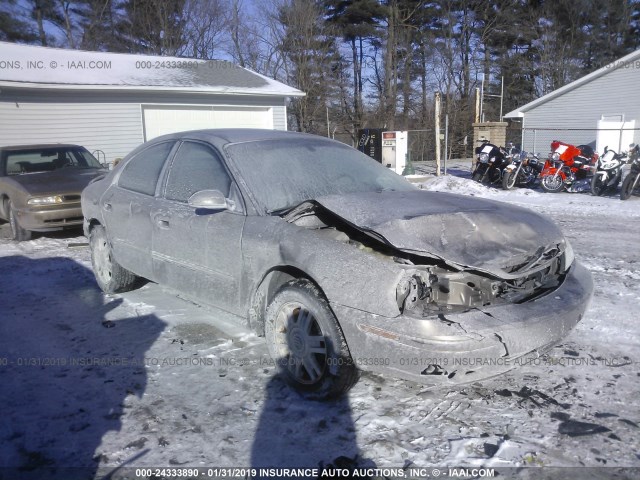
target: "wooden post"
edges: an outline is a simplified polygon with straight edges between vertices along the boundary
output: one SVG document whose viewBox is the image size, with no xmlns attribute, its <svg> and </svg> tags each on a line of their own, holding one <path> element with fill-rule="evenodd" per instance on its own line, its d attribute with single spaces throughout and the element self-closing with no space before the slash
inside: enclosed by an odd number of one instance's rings
<svg viewBox="0 0 640 480">
<path fill-rule="evenodd" d="M 441 96 L 440 92 L 436 92 L 435 95 L 435 145 L 436 149 L 435 153 L 436 161 L 436 176 L 440 176 L 441 162 L 440 134 L 440 118 L 441 100 Z"/>
</svg>

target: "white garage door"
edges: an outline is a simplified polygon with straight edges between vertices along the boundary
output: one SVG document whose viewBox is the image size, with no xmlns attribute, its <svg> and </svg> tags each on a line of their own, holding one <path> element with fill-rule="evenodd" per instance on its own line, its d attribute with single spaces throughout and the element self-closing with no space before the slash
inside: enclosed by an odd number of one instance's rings
<svg viewBox="0 0 640 480">
<path fill-rule="evenodd" d="M 145 141 L 147 141 L 164 134 L 190 130 L 217 128 L 260 128 L 273 129 L 273 116 L 271 108 L 248 107 L 188 106 L 143 106 Z"/>
</svg>

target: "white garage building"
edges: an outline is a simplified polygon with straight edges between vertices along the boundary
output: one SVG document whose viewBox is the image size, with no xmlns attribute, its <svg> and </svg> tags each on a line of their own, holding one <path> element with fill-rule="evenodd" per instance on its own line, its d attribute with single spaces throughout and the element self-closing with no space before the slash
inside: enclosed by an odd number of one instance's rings
<svg viewBox="0 0 640 480">
<path fill-rule="evenodd" d="M 549 150 L 551 141 L 555 139 L 574 144 L 589 144 L 601 154 L 605 146 L 618 151 L 626 151 L 631 142 L 640 143 L 640 49 L 608 65 L 527 104 L 505 115 L 506 118 L 521 122 L 523 131 L 522 138 L 522 148 L 527 151 L 541 152 L 546 155 Z"/>
<path fill-rule="evenodd" d="M 229 62 L 215 60 L 211 61 L 57 49 L 0 42 L 0 146 L 42 143 L 73 143 L 82 145 L 91 151 L 105 152 L 98 159 L 109 162 L 125 155 L 141 143 L 163 134 L 191 129 L 233 127 L 287 130 L 286 102 L 289 97 L 304 96 L 303 92 Z"/>
</svg>

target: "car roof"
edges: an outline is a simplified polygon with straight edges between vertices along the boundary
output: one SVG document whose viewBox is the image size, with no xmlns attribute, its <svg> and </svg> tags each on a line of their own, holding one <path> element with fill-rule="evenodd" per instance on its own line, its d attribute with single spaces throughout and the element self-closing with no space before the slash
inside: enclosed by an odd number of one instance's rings
<svg viewBox="0 0 640 480">
<path fill-rule="evenodd" d="M 72 144 L 67 144 L 57 143 L 55 144 L 41 144 L 27 145 L 5 146 L 1 146 L 0 150 L 5 151 L 33 150 L 41 149 L 58 148 L 86 148 L 80 145 Z"/>
<path fill-rule="evenodd" d="M 222 151 L 226 145 L 237 143 L 264 141 L 280 139 L 305 139 L 319 141 L 340 145 L 347 147 L 348 145 L 326 137 L 311 134 L 287 131 L 266 129 L 236 128 L 226 128 L 224 129 L 207 129 L 184 131 L 163 135 L 152 139 L 140 145 L 135 149 L 127 154 L 124 160 L 126 162 L 130 158 L 152 145 L 165 141 L 196 140 L 207 142 Z"/>
<path fill-rule="evenodd" d="M 286 138 L 291 139 L 293 138 L 326 139 L 326 137 L 303 133 L 287 131 L 266 129 L 236 128 L 226 128 L 224 129 L 208 129 L 187 131 L 174 133 L 155 138 L 151 141 L 159 141 L 171 139 L 194 138 L 206 140 L 215 145 L 223 145 L 231 143 L 237 143 Z"/>
</svg>

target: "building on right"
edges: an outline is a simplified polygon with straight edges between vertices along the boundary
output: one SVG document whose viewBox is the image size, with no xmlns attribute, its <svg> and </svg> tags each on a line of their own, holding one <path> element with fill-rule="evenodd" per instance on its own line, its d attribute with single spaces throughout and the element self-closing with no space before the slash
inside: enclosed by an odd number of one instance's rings
<svg viewBox="0 0 640 480">
<path fill-rule="evenodd" d="M 606 146 L 619 152 L 628 150 L 631 143 L 640 143 L 640 49 L 579 79 L 506 114 L 504 118 L 520 122 L 522 127 L 522 150 L 547 155 L 552 140 L 559 140 L 576 145 L 587 144 L 601 154 Z"/>
</svg>

